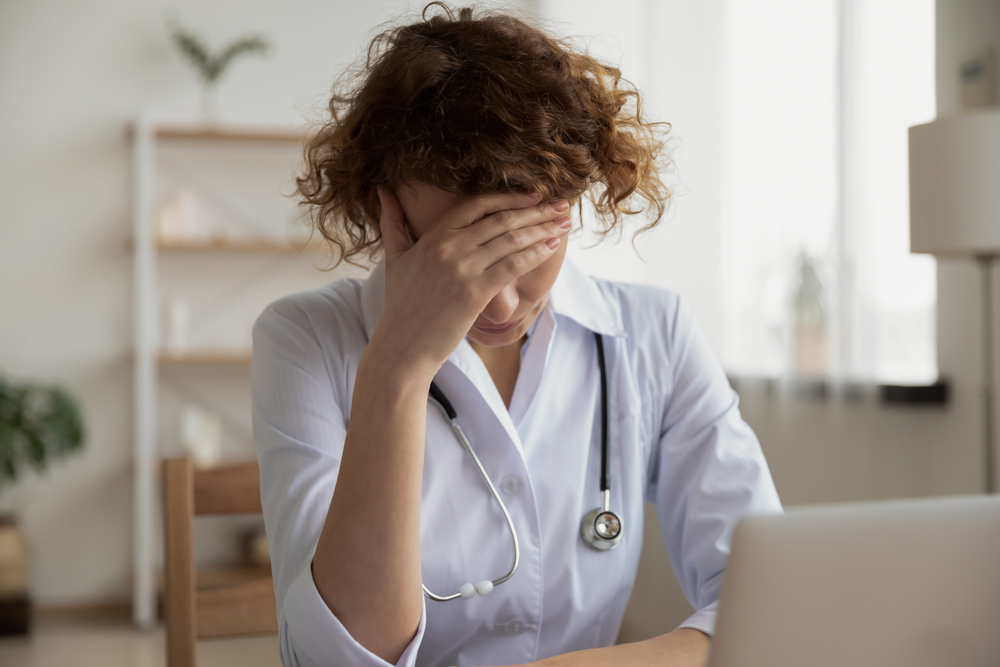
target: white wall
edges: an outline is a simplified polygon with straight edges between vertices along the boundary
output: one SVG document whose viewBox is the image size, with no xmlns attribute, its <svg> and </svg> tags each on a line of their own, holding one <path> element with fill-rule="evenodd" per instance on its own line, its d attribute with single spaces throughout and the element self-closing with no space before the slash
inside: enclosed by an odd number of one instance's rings
<svg viewBox="0 0 1000 667">
<path fill-rule="evenodd" d="M 200 109 L 197 79 L 170 45 L 164 21 L 170 13 L 217 45 L 241 34 L 263 32 L 275 46 L 269 56 L 237 62 L 219 92 L 219 120 L 238 124 L 297 126 L 322 111 L 334 74 L 362 50 L 368 32 L 411 3 L 399 0 L 370 3 L 341 0 L 299 0 L 281 3 L 179 0 L 115 1 L 6 0 L 0 4 L 0 372 L 7 375 L 63 383 L 81 399 L 88 430 L 86 452 L 61 463 L 41 479 L 33 478 L 0 494 L 0 509 L 19 508 L 33 549 L 32 594 L 40 604 L 67 604 L 127 599 L 131 564 L 131 367 L 128 360 L 132 341 L 130 226 L 130 154 L 124 128 L 143 109 L 169 121 L 195 120 Z M 317 283 L 329 278 L 317 273 Z"/>
</svg>

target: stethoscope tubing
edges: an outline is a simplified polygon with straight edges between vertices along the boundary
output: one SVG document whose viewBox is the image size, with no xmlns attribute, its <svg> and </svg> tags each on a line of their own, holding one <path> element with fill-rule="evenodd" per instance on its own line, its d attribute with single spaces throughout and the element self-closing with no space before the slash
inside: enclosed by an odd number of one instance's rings
<svg viewBox="0 0 1000 667">
<path fill-rule="evenodd" d="M 581 530 L 584 540 L 594 548 L 600 550 L 614 549 L 621 540 L 621 519 L 610 510 L 610 496 L 608 430 L 608 396 L 606 362 L 602 336 L 595 332 L 600 374 L 601 412 L 601 462 L 600 489 L 602 497 L 602 506 L 586 515 Z M 510 570 L 503 576 L 491 582 L 484 580 L 480 584 L 492 583 L 482 595 L 488 593 L 492 588 L 509 580 L 517 570 L 520 559 L 520 549 L 518 537 L 510 513 L 457 420 L 457 412 L 438 386 L 432 382 L 429 389 L 430 396 L 442 411 L 462 446 L 471 456 L 482 478 L 501 509 L 514 545 L 514 557 Z M 608 516 L 618 528 L 615 535 L 603 536 L 598 533 L 598 520 L 603 516 Z M 443 602 L 467 596 L 460 591 L 447 596 L 438 596 L 422 584 L 423 593 L 430 599 Z M 472 588 L 472 584 L 465 584 L 462 588 Z"/>
<path fill-rule="evenodd" d="M 487 485 L 492 495 L 499 505 L 512 538 L 514 549 L 513 561 L 510 569 L 504 576 L 492 581 L 494 587 L 505 582 L 510 579 L 518 568 L 520 557 L 520 550 L 518 537 L 510 514 L 503 501 L 461 427 L 457 422 L 457 414 L 453 407 L 440 389 L 432 382 L 430 388 L 430 393 L 447 417 L 454 432 L 466 451 L 470 454 L 482 478 Z M 439 596 L 431 592 L 424 584 L 421 585 L 426 596 L 435 601 L 447 601 L 461 597 L 461 593 L 457 592 L 448 596 Z"/>
<path fill-rule="evenodd" d="M 606 495 L 610 488 L 608 464 L 608 400 L 607 381 L 605 363 L 605 356 L 602 336 L 595 333 L 600 373 L 600 385 L 602 406 L 601 413 L 601 468 L 600 489 L 602 493 Z"/>
</svg>

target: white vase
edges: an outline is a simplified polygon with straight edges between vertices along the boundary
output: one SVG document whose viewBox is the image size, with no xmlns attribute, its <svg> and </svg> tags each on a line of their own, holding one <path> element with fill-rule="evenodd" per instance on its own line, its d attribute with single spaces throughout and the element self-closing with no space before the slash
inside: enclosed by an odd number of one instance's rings
<svg viewBox="0 0 1000 667">
<path fill-rule="evenodd" d="M 205 125 L 216 125 L 218 121 L 217 115 L 218 83 L 202 83 L 200 102 L 202 121 Z"/>
</svg>

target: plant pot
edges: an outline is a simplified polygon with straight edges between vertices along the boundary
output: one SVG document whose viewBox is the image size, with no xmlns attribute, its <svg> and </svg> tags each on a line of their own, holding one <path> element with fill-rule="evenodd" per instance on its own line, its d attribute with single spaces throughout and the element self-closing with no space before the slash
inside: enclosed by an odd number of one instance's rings
<svg viewBox="0 0 1000 667">
<path fill-rule="evenodd" d="M 26 538 L 14 516 L 0 516 L 0 636 L 25 635 L 30 629 L 31 606 L 28 593 L 29 575 L 29 551 Z"/>
</svg>

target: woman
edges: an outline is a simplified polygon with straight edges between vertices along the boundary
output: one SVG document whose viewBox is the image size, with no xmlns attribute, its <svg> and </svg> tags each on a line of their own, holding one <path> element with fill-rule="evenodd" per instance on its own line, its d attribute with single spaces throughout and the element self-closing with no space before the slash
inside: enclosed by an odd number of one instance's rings
<svg viewBox="0 0 1000 667">
<path fill-rule="evenodd" d="M 588 195 L 608 233 L 616 231 L 639 204 L 660 221 L 668 195 L 655 170 L 662 140 L 638 114 L 639 96 L 611 69 L 511 16 L 453 13 L 441 6 L 425 10 L 425 20 L 376 37 L 354 87 L 331 100 L 332 119 L 310 143 L 299 192 L 315 207 L 318 230 L 348 258 L 384 250 L 384 257 L 366 281 L 343 281 L 272 303 L 255 325 L 253 367 L 254 425 L 285 665 L 626 664 L 701 665 L 706 659 L 731 530 L 746 513 L 781 511 L 758 441 L 738 414 L 736 398 L 686 308 L 668 291 L 592 280 L 564 261 L 573 204 Z M 665 543 L 682 587 L 697 611 L 678 630 L 646 642 L 613 647 L 639 561 L 643 507 L 646 499 L 656 502 Z M 459 438 L 466 434 L 496 490 L 489 488 Z"/>
</svg>

